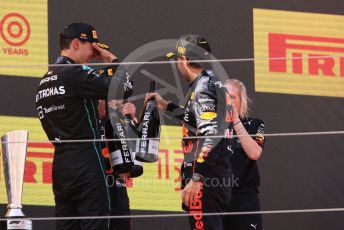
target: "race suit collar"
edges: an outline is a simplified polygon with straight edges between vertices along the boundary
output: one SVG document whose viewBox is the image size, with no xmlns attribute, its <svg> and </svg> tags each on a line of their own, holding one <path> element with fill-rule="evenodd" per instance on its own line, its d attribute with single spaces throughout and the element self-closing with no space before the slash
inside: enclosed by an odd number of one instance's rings
<svg viewBox="0 0 344 230">
<path fill-rule="evenodd" d="M 206 71 L 208 70 L 204 70 L 199 74 L 194 78 L 194 79 L 189 85 L 190 88 L 194 86 L 199 80 L 202 76 L 209 76 L 208 72 Z"/>
<path fill-rule="evenodd" d="M 70 64 L 75 64 L 76 62 L 72 59 L 66 56 L 59 56 L 56 61 L 56 64 L 63 64 L 61 63 Z"/>
</svg>

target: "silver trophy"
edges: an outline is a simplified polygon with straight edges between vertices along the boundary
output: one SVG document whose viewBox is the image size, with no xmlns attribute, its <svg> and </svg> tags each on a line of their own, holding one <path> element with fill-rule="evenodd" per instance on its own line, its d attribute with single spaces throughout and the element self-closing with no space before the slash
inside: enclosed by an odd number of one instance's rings
<svg viewBox="0 0 344 230">
<path fill-rule="evenodd" d="M 4 218 L 8 218 L 6 229 L 17 229 L 32 230 L 32 223 L 30 220 L 20 219 L 26 217 L 22 211 L 22 207 L 21 202 L 22 198 L 23 184 L 26 156 L 27 145 L 28 137 L 28 131 L 22 130 L 18 130 L 16 131 L 12 131 L 7 133 L 1 137 L 3 161 L 4 175 L 8 199 L 8 204 L 6 213 Z"/>
</svg>

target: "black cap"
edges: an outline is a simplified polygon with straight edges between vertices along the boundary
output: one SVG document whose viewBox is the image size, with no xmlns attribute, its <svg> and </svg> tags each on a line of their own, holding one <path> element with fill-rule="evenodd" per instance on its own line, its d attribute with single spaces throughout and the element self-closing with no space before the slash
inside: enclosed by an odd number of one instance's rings
<svg viewBox="0 0 344 230">
<path fill-rule="evenodd" d="M 191 60 L 203 59 L 207 59 L 211 53 L 211 49 L 208 41 L 199 35 L 193 34 L 186 34 L 182 36 L 178 39 L 178 41 L 175 50 L 166 54 L 167 59 L 168 58 L 172 58 L 180 56 L 185 56 Z"/>
<path fill-rule="evenodd" d="M 99 42 L 97 33 L 95 29 L 95 28 L 88 24 L 82 23 L 73 23 L 68 25 L 67 25 L 63 31 L 61 32 L 60 37 L 62 39 L 72 39 L 77 38 L 82 41 L 87 41 L 91 43 L 95 43 L 100 47 L 104 49 L 109 49 L 109 46 L 103 43 Z"/>
</svg>

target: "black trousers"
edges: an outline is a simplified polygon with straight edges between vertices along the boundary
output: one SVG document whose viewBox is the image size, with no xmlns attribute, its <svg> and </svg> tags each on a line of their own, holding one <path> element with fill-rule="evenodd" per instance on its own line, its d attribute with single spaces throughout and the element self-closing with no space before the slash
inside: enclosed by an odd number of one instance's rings
<svg viewBox="0 0 344 230">
<path fill-rule="evenodd" d="M 262 230 L 262 218 L 260 214 L 251 214 L 249 215 L 228 215 L 224 217 L 223 221 L 224 225 L 224 229 L 243 230 Z M 231 207 L 226 211 L 231 212 L 256 211 L 260 211 L 260 205 L 258 197 L 258 193 L 232 193 Z"/>
<path fill-rule="evenodd" d="M 118 176 L 114 174 L 112 174 L 114 181 L 109 181 L 110 188 L 111 192 L 112 202 L 112 208 L 111 215 L 115 216 L 119 216 L 124 215 L 126 216 L 131 214 L 130 207 L 129 199 L 126 186 L 125 181 Z M 111 219 L 111 230 L 130 230 L 132 225 L 132 221 L 131 218 L 114 218 L 116 219 Z"/>
<path fill-rule="evenodd" d="M 111 208 L 110 193 L 107 187 L 105 178 L 106 178 L 104 166 L 104 162 L 98 151 L 94 148 L 90 148 L 86 145 L 80 145 L 79 150 L 65 148 L 60 152 L 55 152 L 52 175 L 53 179 L 53 190 L 55 198 L 55 216 L 60 217 L 96 216 L 109 216 Z M 85 229 L 90 230 L 96 229 L 103 230 L 110 228 L 110 219 L 83 219 L 81 220 L 60 220 L 56 221 L 56 229 L 71 230 Z"/>
<path fill-rule="evenodd" d="M 231 173 L 229 164 L 225 162 L 219 162 L 219 164 L 207 167 L 206 168 L 206 175 L 202 175 L 205 177 L 202 188 L 195 200 L 188 208 L 183 205 L 183 209 L 187 211 L 189 214 L 193 214 L 189 218 L 190 229 L 220 230 L 224 229 L 223 226 L 223 215 L 209 216 L 204 216 L 205 213 L 218 213 L 225 212 L 228 208 L 230 201 L 231 187 Z M 186 185 L 192 175 L 192 163 L 184 163 L 181 170 L 182 176 L 182 190 Z"/>
</svg>

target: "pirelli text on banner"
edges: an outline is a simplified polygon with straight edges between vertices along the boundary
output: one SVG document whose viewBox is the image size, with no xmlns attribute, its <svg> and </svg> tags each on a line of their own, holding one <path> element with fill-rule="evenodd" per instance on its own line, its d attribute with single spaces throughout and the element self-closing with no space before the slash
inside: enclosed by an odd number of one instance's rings
<svg viewBox="0 0 344 230">
<path fill-rule="evenodd" d="M 344 20 L 344 16 L 272 10 L 254 9 L 254 45 L 255 59 L 263 58 L 264 60 L 255 60 L 255 81 L 256 91 L 263 92 L 294 94 L 320 96 L 344 97 L 344 25 L 339 22 Z M 265 20 L 269 21 L 268 25 Z"/>
</svg>

